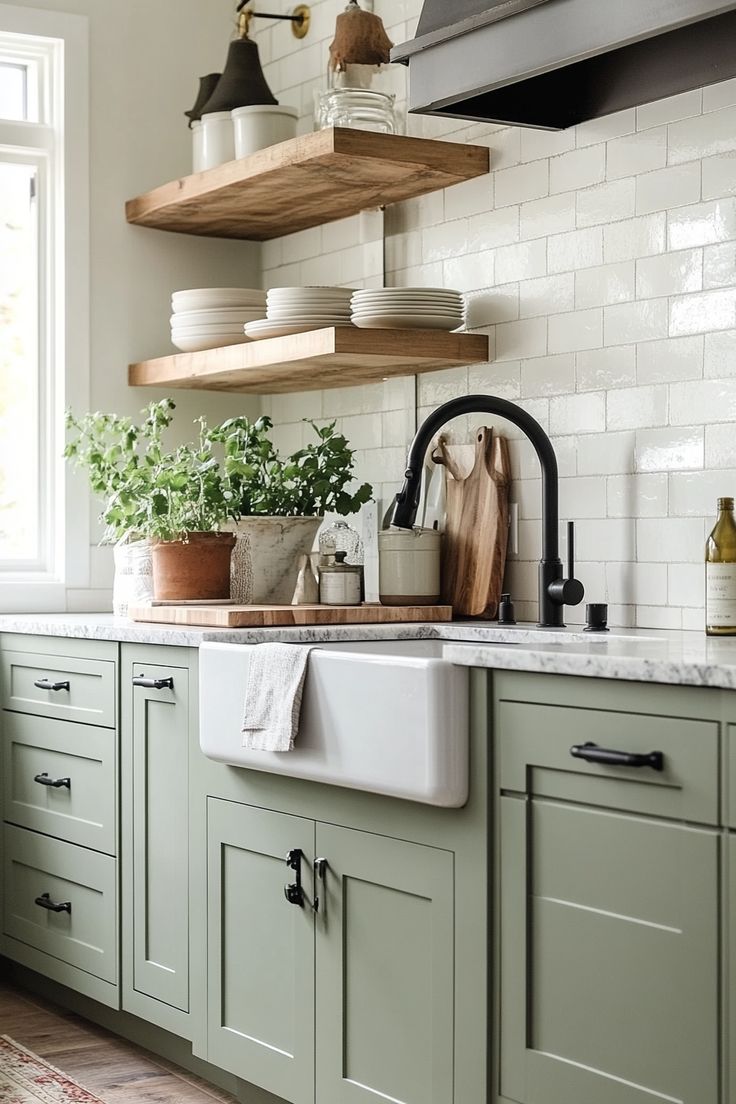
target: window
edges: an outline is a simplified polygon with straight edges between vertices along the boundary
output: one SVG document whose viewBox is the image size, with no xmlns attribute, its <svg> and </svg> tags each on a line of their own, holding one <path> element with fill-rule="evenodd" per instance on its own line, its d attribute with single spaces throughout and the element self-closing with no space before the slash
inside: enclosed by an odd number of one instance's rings
<svg viewBox="0 0 736 1104">
<path fill-rule="evenodd" d="M 0 5 L 0 609 L 63 608 L 64 585 L 86 585 L 79 565 L 88 559 L 86 510 L 70 501 L 62 459 L 64 407 L 85 401 L 87 386 L 86 337 L 80 340 L 80 324 L 86 328 L 87 272 L 86 21 L 80 17 Z M 76 275 L 71 285 L 66 276 L 72 271 Z"/>
</svg>

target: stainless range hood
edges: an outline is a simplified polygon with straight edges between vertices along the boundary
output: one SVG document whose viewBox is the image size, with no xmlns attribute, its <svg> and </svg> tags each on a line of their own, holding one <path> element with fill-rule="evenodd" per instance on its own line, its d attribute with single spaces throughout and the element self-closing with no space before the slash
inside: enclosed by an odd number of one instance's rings
<svg viewBox="0 0 736 1104">
<path fill-rule="evenodd" d="M 451 0 L 425 0 L 415 39 L 392 50 L 392 60 L 410 64 L 410 112 L 559 130 L 592 118 L 736 76 L 736 0 Z"/>
</svg>

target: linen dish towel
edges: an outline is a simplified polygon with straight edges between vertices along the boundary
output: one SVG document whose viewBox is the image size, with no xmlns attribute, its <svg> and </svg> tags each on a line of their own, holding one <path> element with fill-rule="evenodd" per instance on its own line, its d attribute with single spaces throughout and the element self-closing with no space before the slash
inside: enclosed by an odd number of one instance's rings
<svg viewBox="0 0 736 1104">
<path fill-rule="evenodd" d="M 246 690 L 242 734 L 244 747 L 253 750 L 277 752 L 287 752 L 294 749 L 294 742 L 298 731 L 303 691 L 309 655 L 312 650 L 310 646 L 273 642 L 252 647 Z"/>
</svg>

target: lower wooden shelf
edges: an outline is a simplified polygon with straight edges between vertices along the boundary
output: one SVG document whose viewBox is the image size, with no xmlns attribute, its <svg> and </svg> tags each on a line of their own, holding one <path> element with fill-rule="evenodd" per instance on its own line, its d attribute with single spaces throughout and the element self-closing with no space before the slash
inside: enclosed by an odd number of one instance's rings
<svg viewBox="0 0 736 1104">
<path fill-rule="evenodd" d="M 325 389 L 360 385 L 391 377 L 411 375 L 489 361 L 489 344 L 487 335 L 420 330 L 362 329 L 348 326 L 318 330 L 193 353 L 181 353 L 129 365 L 129 385 L 163 387 L 266 394 Z"/>
</svg>

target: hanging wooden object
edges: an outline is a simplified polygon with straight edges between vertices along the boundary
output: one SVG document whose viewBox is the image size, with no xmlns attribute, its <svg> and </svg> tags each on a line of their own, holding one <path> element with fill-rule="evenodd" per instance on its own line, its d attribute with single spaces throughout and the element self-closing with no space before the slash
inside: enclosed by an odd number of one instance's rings
<svg viewBox="0 0 736 1104">
<path fill-rule="evenodd" d="M 393 44 L 386 33 L 383 22 L 379 16 L 361 9 L 356 0 L 351 0 L 347 8 L 337 17 L 334 41 L 330 44 L 330 69 L 334 71 L 344 71 L 348 65 L 362 65 L 377 66 L 389 63 L 391 49 Z"/>
<path fill-rule="evenodd" d="M 436 454 L 448 471 L 446 520 L 442 563 L 442 602 L 452 605 L 455 615 L 492 618 L 496 616 L 502 590 L 508 540 L 510 465 L 507 441 L 485 426 L 476 433 L 474 460 L 469 476 L 453 453 L 454 448 L 441 436 Z"/>
</svg>

